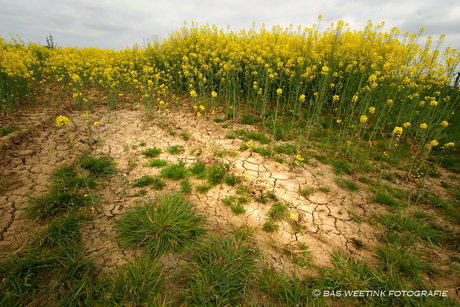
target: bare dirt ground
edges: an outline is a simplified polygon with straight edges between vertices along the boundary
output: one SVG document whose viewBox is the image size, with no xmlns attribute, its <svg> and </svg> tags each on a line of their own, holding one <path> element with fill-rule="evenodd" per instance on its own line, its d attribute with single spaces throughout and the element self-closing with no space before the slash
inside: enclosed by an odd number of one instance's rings
<svg viewBox="0 0 460 307">
<path fill-rule="evenodd" d="M 205 116 L 196 117 L 188 101 L 182 101 L 182 108 L 172 108 L 164 114 L 163 120 L 157 117 L 144 117 L 144 107 L 130 107 L 111 111 L 105 106 L 97 106 L 90 114 L 90 122 L 99 121 L 99 127 L 92 126 L 92 137 L 104 140 L 95 151 L 118 159 L 119 173 L 107 181 L 106 185 L 97 191 L 104 196 L 99 207 L 92 208 L 97 212 L 97 219 L 85 229 L 84 242 L 88 256 L 97 256 L 97 263 L 108 269 L 121 265 L 133 252 L 121 250 L 114 239 L 116 231 L 112 221 L 141 201 L 140 197 L 132 196 L 142 188 L 131 188 L 133 181 L 145 175 L 157 175 L 161 169 L 145 166 L 151 159 L 140 153 L 147 148 L 157 147 L 163 149 L 160 158 L 175 162 L 181 159 L 188 164 L 199 160 L 209 163 L 223 161 L 231 166 L 228 171 L 244 178 L 242 184 L 249 186 L 252 200 L 245 205 L 246 213 L 236 216 L 221 200 L 236 193 L 236 187 L 221 183 L 203 194 L 192 191 L 189 196 L 195 205 L 198 213 L 209 219 L 209 229 L 225 232 L 244 227 L 256 228 L 254 238 L 266 255 L 273 267 L 282 272 L 293 272 L 294 268 L 289 255 L 282 252 L 282 248 L 297 246 L 299 242 L 305 243 L 312 252 L 311 262 L 321 267 L 330 265 L 330 253 L 334 250 L 342 250 L 359 260 L 376 263 L 372 250 L 379 245 L 378 240 L 388 230 L 372 218 L 375 214 L 388 212 L 386 207 L 371 200 L 372 195 L 363 184 L 359 192 L 349 192 L 337 185 L 331 166 L 322 164 L 313 159 L 299 168 L 284 163 L 279 165 L 275 161 L 248 150 L 240 151 L 244 141 L 224 138 L 231 128 L 256 130 L 255 126 L 232 123 L 226 130 Z M 3 184 L 3 191 L 0 195 L 0 249 L 11 252 L 19 249 L 43 226 L 40 222 L 24 219 L 28 196 L 41 196 L 49 187 L 49 176 L 64 164 L 74 162 L 75 156 L 68 148 L 68 138 L 64 127 L 57 127 L 55 120 L 61 114 L 71 119 L 72 125 L 67 132 L 72 136 L 75 154 L 82 150 L 89 150 L 87 129 L 84 114 L 69 107 L 22 108 L 9 119 L 20 129 L 0 139 L 0 173 Z M 297 233 L 288 222 L 278 222 L 280 228 L 273 232 L 262 231 L 262 227 L 271 205 L 259 203 L 256 199 L 260 194 L 275 190 L 277 198 L 289 206 L 288 214 L 293 213 L 301 228 Z M 417 250 L 429 253 L 436 267 L 450 272 L 455 264 L 449 257 L 460 255 L 443 247 L 419 244 Z M 440 277 L 426 278 L 427 285 L 437 290 L 449 289 L 449 297 L 455 297 L 460 287 L 460 279 L 455 275 Z M 402 187 L 413 192 L 419 182 L 404 179 L 406 175 L 395 169 L 394 173 L 400 172 L 401 176 L 393 186 Z M 164 191 L 147 189 L 146 198 L 153 199 L 156 194 L 179 189 L 179 181 L 168 181 Z M 442 179 L 428 179 L 427 185 L 443 196 L 448 193 L 440 184 L 448 175 L 444 170 Z M 307 197 L 298 195 L 299 188 L 315 188 L 319 187 L 331 189 L 329 193 L 318 191 Z M 162 262 L 169 267 L 175 267 L 181 260 L 172 256 L 162 258 Z M 166 152 L 167 147 L 175 145 L 184 145 L 180 154 L 172 155 Z M 213 153 L 220 150 L 238 152 L 237 156 L 226 155 L 222 158 L 215 157 Z M 458 236 L 459 227 L 440 219 L 439 223 L 448 225 Z M 314 270 L 297 268 L 303 276 L 315 274 Z M 364 222 L 356 223 L 349 214 L 362 218 Z M 179 135 L 184 131 L 191 137 L 186 141 Z M 353 239 L 363 241 L 364 248 L 357 246 Z M 423 208 L 427 213 L 436 214 L 433 209 Z M 202 183 L 197 179 L 191 179 L 194 185 Z M 286 161 L 293 161 L 293 157 L 285 155 Z M 138 146 L 141 141 L 146 143 L 146 147 Z M 343 178 L 352 178 L 343 174 Z"/>
</svg>

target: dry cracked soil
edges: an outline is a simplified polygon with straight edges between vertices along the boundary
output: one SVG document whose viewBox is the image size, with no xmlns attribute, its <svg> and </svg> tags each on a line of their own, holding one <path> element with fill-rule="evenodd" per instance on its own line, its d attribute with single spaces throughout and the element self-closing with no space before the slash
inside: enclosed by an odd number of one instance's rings
<svg viewBox="0 0 460 307">
<path fill-rule="evenodd" d="M 242 184 L 248 186 L 252 200 L 244 205 L 246 212 L 237 216 L 221 200 L 236 193 L 236 187 L 224 183 L 216 186 L 205 193 L 198 193 L 194 190 L 188 195 L 195 205 L 195 211 L 209 220 L 208 227 L 214 231 L 225 232 L 243 227 L 256 228 L 253 237 L 273 267 L 282 272 L 291 272 L 295 269 L 303 276 L 316 275 L 314 271 L 297 267 L 291 262 L 291 255 L 283 252 L 283 248 L 289 248 L 294 251 L 300 242 L 304 243 L 312 253 L 311 262 L 322 267 L 330 265 L 330 254 L 335 250 L 342 250 L 356 259 L 372 263 L 376 262 L 372 250 L 378 246 L 378 239 L 386 234 L 388 230 L 372 218 L 377 214 L 387 212 L 387 208 L 371 200 L 371 194 L 364 185 L 356 181 L 362 187 L 356 192 L 350 192 L 338 186 L 331 166 L 319 163 L 312 158 L 300 167 L 286 163 L 279 163 L 249 150 L 239 150 L 246 143 L 239 139 L 229 139 L 224 136 L 233 129 L 245 129 L 256 132 L 257 127 L 232 122 L 226 130 L 207 116 L 196 117 L 188 101 L 182 101 L 182 107 L 150 117 L 146 116 L 143 107 L 129 107 L 111 111 L 104 105 L 98 106 L 90 113 L 89 120 L 100 122 L 98 127 L 92 126 L 92 138 L 103 140 L 95 151 L 118 159 L 118 174 L 107 180 L 105 185 L 99 188 L 98 193 L 104 195 L 99 207 L 93 208 L 98 218 L 84 229 L 84 244 L 88 256 L 96 256 L 96 262 L 107 269 L 121 265 L 134 252 L 122 250 L 114 239 L 117 232 L 112 221 L 143 200 L 132 195 L 143 189 L 130 187 L 135 180 L 145 175 L 157 175 L 161 169 L 148 167 L 149 157 L 141 154 L 144 149 L 154 147 L 163 149 L 159 158 L 174 162 L 181 160 L 189 164 L 199 160 L 209 164 L 222 161 L 229 164 L 229 172 L 242 177 Z M 44 226 L 41 222 L 24 218 L 28 196 L 41 196 L 49 187 L 49 176 L 63 165 L 75 161 L 75 156 L 68 148 L 68 135 L 72 136 L 74 151 L 89 150 L 87 127 L 83 113 L 66 106 L 50 107 L 23 108 L 9 119 L 20 129 L 0 139 L 0 170 L 3 186 L 0 196 L 0 250 L 13 252 L 19 249 Z M 289 207 L 287 215 L 294 214 L 295 218 L 290 224 L 290 218 L 277 222 L 279 229 L 273 232 L 267 232 L 262 229 L 271 205 L 255 201 L 261 194 L 275 190 L 277 198 Z M 448 271 L 454 267 L 449 257 L 459 255 L 443 247 L 420 243 L 417 250 L 428 252 L 436 266 Z M 436 290 L 448 289 L 451 297 L 456 295 L 460 282 L 455 275 L 425 280 Z M 167 180 L 167 186 L 161 191 L 147 189 L 146 199 L 154 199 L 156 194 L 179 189 L 179 181 Z M 407 175 L 402 174 L 392 186 L 404 186 L 409 191 L 415 191 L 417 183 L 403 178 Z M 441 179 L 433 178 L 427 181 L 427 186 L 446 196 L 447 192 L 441 185 Z M 72 123 L 66 132 L 65 127 L 58 127 L 55 120 L 60 114 L 68 117 Z M 172 256 L 165 256 L 160 260 L 169 268 L 179 264 L 181 260 Z M 328 193 L 317 191 L 307 197 L 299 195 L 299 189 L 328 188 Z M 172 145 L 183 145 L 179 154 L 173 155 L 165 150 Z M 213 154 L 219 151 L 231 151 L 238 155 L 226 154 L 222 159 Z M 455 233 L 459 233 L 458 225 L 448 224 Z M 185 132 L 190 136 L 186 142 L 179 134 Z M 202 180 L 191 178 L 193 185 L 200 184 Z M 293 156 L 284 155 L 286 161 L 293 161 Z M 296 230 L 292 225 L 293 221 L 300 226 Z M 356 241 L 363 242 L 363 247 L 357 246 Z M 146 143 L 145 147 L 138 145 L 142 141 Z"/>
</svg>

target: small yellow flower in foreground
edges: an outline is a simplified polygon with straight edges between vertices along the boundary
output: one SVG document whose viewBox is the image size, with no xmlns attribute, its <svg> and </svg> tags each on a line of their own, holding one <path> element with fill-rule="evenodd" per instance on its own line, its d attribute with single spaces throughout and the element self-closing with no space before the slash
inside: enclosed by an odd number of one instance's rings
<svg viewBox="0 0 460 307">
<path fill-rule="evenodd" d="M 403 128 L 401 127 L 395 127 L 393 131 L 393 134 L 395 134 L 399 137 L 401 136 L 403 132 Z"/>
<path fill-rule="evenodd" d="M 282 93 L 282 89 L 280 87 L 279 90 L 278 88 L 276 92 L 279 97 Z"/>
<path fill-rule="evenodd" d="M 443 127 L 447 127 L 448 126 L 448 122 L 446 121 L 442 121 L 441 124 Z"/>
<path fill-rule="evenodd" d="M 251 141 L 247 142 L 246 142 L 245 146 L 246 144 L 246 147 L 251 147 L 253 145 Z"/>
<path fill-rule="evenodd" d="M 303 94 L 301 94 L 299 98 L 299 99 L 301 102 L 305 101 L 305 95 Z"/>
<path fill-rule="evenodd" d="M 95 121 L 94 124 L 94 126 L 98 127 L 99 126 L 99 122 Z"/>
<path fill-rule="evenodd" d="M 426 129 L 428 127 L 426 123 L 422 123 L 421 125 L 420 123 L 420 128 L 422 129 Z"/>
<path fill-rule="evenodd" d="M 247 175 L 244 177 L 249 178 L 250 178 L 250 175 Z"/>
<path fill-rule="evenodd" d="M 372 114 L 374 114 L 376 109 L 374 108 L 376 107 L 370 107 L 369 109 L 369 113 Z"/>
<path fill-rule="evenodd" d="M 193 107 L 196 111 L 197 107 L 197 106 L 193 106 Z"/>
<path fill-rule="evenodd" d="M 197 114 L 197 117 L 200 117 L 202 115 L 199 111 Z"/>
<path fill-rule="evenodd" d="M 437 106 L 438 105 L 438 101 L 434 100 L 433 99 L 430 103 L 430 106 Z"/>
<path fill-rule="evenodd" d="M 193 90 L 191 91 L 190 92 L 191 97 L 196 97 L 197 95 L 197 93 Z"/>
<path fill-rule="evenodd" d="M 160 101 L 159 103 L 160 105 L 164 105 L 164 101 Z"/>
<path fill-rule="evenodd" d="M 277 161 L 276 166 L 279 166 L 281 164 L 278 162 Z"/>
<path fill-rule="evenodd" d="M 57 117 L 56 120 L 58 126 L 62 126 L 62 124 L 67 125 L 69 125 L 69 120 L 68 118 L 61 115 Z"/>
<path fill-rule="evenodd" d="M 217 93 L 214 91 L 213 90 L 211 94 L 213 98 L 216 97 L 217 97 Z"/>
<path fill-rule="evenodd" d="M 322 68 L 322 72 L 327 73 L 329 70 L 330 69 L 326 66 L 323 66 Z"/>
<path fill-rule="evenodd" d="M 300 155 L 297 155 L 296 158 L 297 160 L 302 161 L 305 159 Z"/>
<path fill-rule="evenodd" d="M 205 107 L 201 105 L 199 107 L 202 111 L 203 109 L 204 111 Z"/>
<path fill-rule="evenodd" d="M 118 159 L 114 159 L 114 163 L 117 164 L 119 163 Z"/>
<path fill-rule="evenodd" d="M 84 197 L 88 197 L 88 195 L 86 194 L 84 194 Z"/>
<path fill-rule="evenodd" d="M 363 123 L 366 123 L 368 119 L 367 116 L 364 115 L 360 117 L 360 121 Z"/>
<path fill-rule="evenodd" d="M 434 147 L 438 145 L 440 143 L 436 140 L 432 140 L 430 143 L 431 146 Z"/>
<path fill-rule="evenodd" d="M 296 165 L 300 166 L 300 161 L 296 160 L 295 163 Z"/>
<path fill-rule="evenodd" d="M 89 113 L 87 111 L 85 114 L 84 112 L 84 117 L 89 117 Z"/>
<path fill-rule="evenodd" d="M 392 98 L 391 100 L 390 98 L 387 102 L 389 106 L 390 104 L 390 107 L 393 102 Z"/>
<path fill-rule="evenodd" d="M 290 217 L 293 221 L 296 217 L 295 215 L 291 213 L 290 216 Z"/>
<path fill-rule="evenodd" d="M 340 97 L 338 95 L 334 95 L 333 98 L 333 102 L 336 102 L 340 100 Z"/>
<path fill-rule="evenodd" d="M 170 109 L 165 109 L 165 112 L 168 112 L 169 110 Z"/>
<path fill-rule="evenodd" d="M 338 119 L 337 122 L 338 123 L 340 124 L 342 121 L 341 119 Z"/>
<path fill-rule="evenodd" d="M 455 145 L 455 143 L 451 142 L 449 142 L 445 144 L 441 147 L 443 148 L 454 147 Z"/>
<path fill-rule="evenodd" d="M 411 123 L 409 122 L 407 122 L 403 124 L 403 127 L 406 128 L 411 127 Z"/>
</svg>

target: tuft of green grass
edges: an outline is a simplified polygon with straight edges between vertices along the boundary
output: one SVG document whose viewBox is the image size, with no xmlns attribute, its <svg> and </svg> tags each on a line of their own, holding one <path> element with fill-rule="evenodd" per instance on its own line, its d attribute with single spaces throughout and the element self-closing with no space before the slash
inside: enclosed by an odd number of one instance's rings
<svg viewBox="0 0 460 307">
<path fill-rule="evenodd" d="M 142 150 L 142 154 L 152 158 L 155 157 L 159 156 L 162 151 L 161 149 L 155 147 L 153 148 L 147 149 L 143 151 Z"/>
<path fill-rule="evenodd" d="M 139 143 L 139 146 L 146 146 L 146 142 L 142 141 Z"/>
<path fill-rule="evenodd" d="M 227 134 L 226 133 L 225 138 L 230 139 L 235 139 L 235 136 L 232 134 Z"/>
<path fill-rule="evenodd" d="M 209 239 L 196 245 L 194 251 L 181 275 L 181 282 L 183 286 L 180 292 L 182 300 L 181 305 L 198 306 L 235 306 L 240 304 L 246 293 L 248 284 L 255 271 L 255 266 L 257 262 L 258 252 L 250 248 L 246 242 L 235 236 L 229 237 L 215 237 L 211 235 Z"/>
<path fill-rule="evenodd" d="M 46 228 L 39 232 L 38 237 L 39 245 L 42 247 L 70 246 L 81 239 L 81 224 L 89 220 L 89 218 L 84 212 L 80 211 L 72 211 L 58 217 L 47 223 Z"/>
<path fill-rule="evenodd" d="M 231 209 L 233 213 L 239 215 L 237 214 L 242 214 L 246 212 L 246 210 L 243 205 L 239 202 L 236 204 L 231 205 Z"/>
<path fill-rule="evenodd" d="M 145 175 L 140 178 L 135 180 L 132 185 L 132 187 L 143 187 L 151 184 L 155 182 L 155 178 L 151 176 L 147 175 Z"/>
<path fill-rule="evenodd" d="M 253 147 L 252 146 L 251 151 L 259 154 L 266 157 L 272 157 L 273 155 L 272 151 L 267 148 L 261 147 Z"/>
<path fill-rule="evenodd" d="M 199 179 L 203 179 L 206 175 L 206 167 L 205 163 L 201 161 L 199 161 L 192 163 L 192 164 L 189 168 L 190 172 L 197 178 Z"/>
<path fill-rule="evenodd" d="M 382 178 L 386 180 L 394 183 L 395 181 L 396 183 L 396 180 L 393 174 L 391 173 L 382 173 Z"/>
<path fill-rule="evenodd" d="M 100 281 L 95 286 L 93 290 L 90 302 L 96 306 L 158 306 L 162 305 L 162 297 L 165 290 L 164 285 L 165 280 L 162 266 L 157 262 L 155 258 L 148 254 L 127 261 L 125 266 L 119 267 L 114 270 L 113 274 L 107 275 Z"/>
<path fill-rule="evenodd" d="M 172 180 L 177 180 L 181 179 L 186 178 L 188 174 L 188 170 L 185 166 L 185 161 L 184 163 L 181 159 L 177 164 L 171 164 L 163 168 L 160 173 L 161 176 Z"/>
<path fill-rule="evenodd" d="M 82 168 L 90 172 L 91 175 L 98 177 L 109 177 L 113 175 L 117 172 L 117 169 L 114 167 L 115 163 L 112 158 L 108 157 L 97 157 L 86 155 L 78 161 L 78 165 Z"/>
<path fill-rule="evenodd" d="M 347 161 L 343 159 L 339 159 L 335 160 L 331 160 L 331 164 L 333 165 L 334 169 L 334 173 L 338 175 L 344 173 L 350 175 L 353 173 L 352 169 L 352 165 Z"/>
<path fill-rule="evenodd" d="M 148 165 L 149 167 L 153 167 L 160 168 L 168 165 L 168 161 L 167 160 L 159 159 L 155 159 L 151 161 Z"/>
<path fill-rule="evenodd" d="M 141 191 L 135 193 L 134 195 L 133 193 L 133 197 L 137 197 L 142 196 L 148 193 L 147 192 L 147 191 L 143 189 L 139 190 Z"/>
<path fill-rule="evenodd" d="M 152 185 L 152 189 L 158 190 L 162 190 L 166 185 L 166 182 L 159 176 L 155 176 L 153 179 Z"/>
<path fill-rule="evenodd" d="M 187 193 L 191 192 L 192 188 L 192 184 L 191 184 L 189 179 L 187 177 L 180 182 L 181 192 L 186 193 Z"/>
<path fill-rule="evenodd" d="M 247 137 L 253 140 L 259 141 L 260 143 L 264 144 L 268 144 L 270 143 L 270 139 L 262 132 L 250 132 L 246 134 Z"/>
<path fill-rule="evenodd" d="M 269 218 L 273 220 L 280 220 L 284 214 L 288 209 L 288 207 L 284 204 L 281 202 L 276 202 L 269 211 Z"/>
<path fill-rule="evenodd" d="M 224 128 L 224 129 L 229 127 L 229 125 L 227 124 L 222 124 L 221 127 Z"/>
<path fill-rule="evenodd" d="M 183 145 L 176 145 L 168 147 L 167 151 L 169 152 L 167 153 L 174 154 L 178 154 L 182 151 Z"/>
<path fill-rule="evenodd" d="M 378 191 L 376 195 L 375 196 L 374 200 L 379 203 L 393 207 L 397 207 L 400 206 L 399 202 L 396 201 L 391 195 L 386 193 L 382 191 Z"/>
<path fill-rule="evenodd" d="M 133 209 L 125 213 L 115 222 L 118 234 L 116 238 L 120 243 L 123 248 L 135 248 L 144 247 L 154 255 L 160 255 L 167 251 L 171 252 L 175 252 L 183 248 L 191 248 L 193 243 L 204 231 L 205 218 L 197 215 L 192 211 L 193 204 L 184 198 L 183 194 L 176 192 L 161 195 L 154 201 L 147 201 L 143 205 L 134 207 Z"/>
<path fill-rule="evenodd" d="M 203 184 L 195 186 L 195 190 L 200 193 L 204 194 L 205 193 L 212 188 L 212 185 L 208 184 L 210 183 L 204 182 Z"/>
<path fill-rule="evenodd" d="M 212 120 L 216 123 L 220 123 L 225 121 L 225 119 L 223 118 L 215 118 Z"/>
<path fill-rule="evenodd" d="M 44 195 L 39 197 L 29 197 L 26 217 L 42 219 L 62 214 L 67 212 L 76 210 L 82 207 L 86 207 L 92 204 L 92 199 L 81 192 L 74 192 L 62 191 L 58 189 L 52 189 Z"/>
<path fill-rule="evenodd" d="M 185 133 L 180 133 L 180 135 L 184 141 L 190 140 L 188 139 L 190 138 L 187 133 L 183 132 Z"/>
<path fill-rule="evenodd" d="M 302 196 L 307 197 L 314 193 L 315 191 L 315 189 L 309 188 L 308 187 L 304 189 L 299 189 L 298 192 L 298 194 Z"/>
<path fill-rule="evenodd" d="M 235 185 L 240 181 L 241 177 L 236 175 L 232 173 L 233 174 L 227 174 L 224 179 L 227 184 L 231 185 Z"/>
<path fill-rule="evenodd" d="M 358 191 L 359 190 L 359 186 L 355 183 L 352 181 L 344 179 L 335 178 L 334 180 L 343 188 L 352 192 Z"/>
<path fill-rule="evenodd" d="M 217 184 L 222 183 L 223 180 L 228 168 L 228 165 L 220 164 L 216 164 L 208 168 L 208 183 L 213 186 Z"/>
<path fill-rule="evenodd" d="M 15 131 L 20 130 L 17 128 L 8 128 L 4 127 L 6 128 L 0 128 L 0 137 L 3 137 L 14 132 Z"/>
</svg>

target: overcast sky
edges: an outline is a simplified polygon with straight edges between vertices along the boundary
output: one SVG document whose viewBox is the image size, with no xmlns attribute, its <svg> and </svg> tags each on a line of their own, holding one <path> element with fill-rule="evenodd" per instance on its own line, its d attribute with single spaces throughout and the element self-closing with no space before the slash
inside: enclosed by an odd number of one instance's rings
<svg viewBox="0 0 460 307">
<path fill-rule="evenodd" d="M 320 31 L 326 29 L 331 23 L 341 20 L 349 24 L 351 30 L 363 30 L 369 18 L 376 25 L 385 20 L 384 31 L 390 31 L 392 27 L 398 27 L 401 32 L 400 39 L 406 31 L 417 34 L 421 27 L 425 28 L 422 44 L 428 35 L 432 35 L 435 42 L 441 34 L 446 34 L 444 46 L 460 50 L 460 0 L 387 0 L 381 1 L 359 0 L 231 0 L 227 1 L 215 0 L 171 0 L 159 1 L 135 0 L 0 0 L 0 36 L 9 41 L 12 35 L 17 35 L 25 41 L 39 42 L 46 46 L 46 38 L 51 33 L 58 46 L 66 47 L 70 46 L 108 48 L 117 50 L 132 47 L 134 43 L 143 44 L 143 39 L 150 39 L 156 34 L 161 38 L 167 38 L 170 33 L 180 30 L 186 20 L 190 27 L 192 20 L 201 25 L 208 23 L 226 29 L 228 24 L 231 30 L 251 29 L 254 21 L 258 31 L 264 22 L 269 31 L 274 24 L 286 27 L 292 23 L 295 28 L 299 25 L 303 27 L 310 27 L 317 22 L 317 16 L 323 14 Z"/>
</svg>

